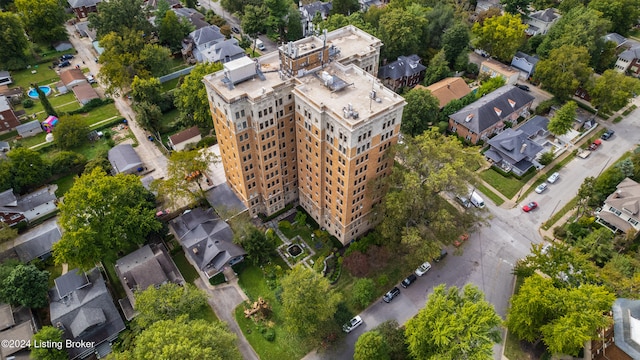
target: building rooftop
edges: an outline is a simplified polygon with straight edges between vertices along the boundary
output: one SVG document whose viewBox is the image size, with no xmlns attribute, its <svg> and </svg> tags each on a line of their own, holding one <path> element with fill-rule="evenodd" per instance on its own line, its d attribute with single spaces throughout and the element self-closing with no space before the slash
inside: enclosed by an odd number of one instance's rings
<svg viewBox="0 0 640 360">
<path fill-rule="evenodd" d="M 45 255 L 51 252 L 53 244 L 60 240 L 61 236 L 61 232 L 58 226 L 55 218 L 49 220 L 25 233 L 20 235 L 16 239 L 14 248 L 21 261 L 26 263 L 34 259 Z"/>
<path fill-rule="evenodd" d="M 431 91 L 431 94 L 439 100 L 439 108 L 443 107 L 453 100 L 460 99 L 470 93 L 471 89 L 463 79 L 458 77 L 449 77 L 430 85 L 426 88 L 422 85 L 418 85 L 414 88 L 421 89 L 426 89 Z"/>
</svg>

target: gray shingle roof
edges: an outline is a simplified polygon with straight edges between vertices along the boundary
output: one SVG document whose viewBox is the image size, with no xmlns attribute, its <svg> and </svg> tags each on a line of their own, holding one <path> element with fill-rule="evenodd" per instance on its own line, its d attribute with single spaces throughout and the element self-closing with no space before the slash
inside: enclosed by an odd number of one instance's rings
<svg viewBox="0 0 640 360">
<path fill-rule="evenodd" d="M 548 8 L 548 9 L 537 11 L 530 14 L 528 15 L 531 17 L 547 23 L 554 21 L 558 16 L 555 12 L 553 8 Z"/>
<path fill-rule="evenodd" d="M 317 12 L 321 13 L 324 17 L 328 16 L 332 8 L 332 2 L 323 2 L 318 1 L 302 6 L 299 10 L 306 12 L 312 19 Z"/>
<path fill-rule="evenodd" d="M 382 79 L 390 78 L 396 80 L 414 75 L 423 71 L 427 68 L 420 63 L 421 58 L 414 54 L 409 56 L 399 56 L 397 60 L 386 65 L 380 68 L 379 71 L 378 77 Z"/>
<path fill-rule="evenodd" d="M 450 116 L 451 119 L 477 134 L 481 133 L 492 126 L 506 118 L 515 111 L 533 101 L 534 97 L 517 87 L 510 85 L 506 85 L 486 95 L 473 103 L 468 105 L 459 111 Z"/>
<path fill-rule="evenodd" d="M 61 232 L 54 218 L 19 236 L 15 241 L 17 244 L 14 248 L 21 261 L 26 263 L 34 259 L 50 253 L 52 249 L 53 244 L 60 240 L 61 236 Z"/>
<path fill-rule="evenodd" d="M 214 44 L 212 49 L 212 53 L 209 60 L 213 62 L 220 62 L 225 63 L 239 58 L 245 56 L 244 49 L 238 46 L 238 43 L 236 39 L 230 39 Z"/>
<path fill-rule="evenodd" d="M 68 0 L 69 5 L 73 8 L 87 7 L 91 7 L 96 5 L 102 1 L 100 0 Z"/>
<path fill-rule="evenodd" d="M 121 173 L 130 172 L 142 166 L 142 162 L 140 158 L 131 144 L 121 144 L 116 146 L 109 150 L 108 154 L 108 158 L 112 166 L 117 173 Z"/>
<path fill-rule="evenodd" d="M 631 61 L 635 59 L 640 59 L 640 46 L 635 46 L 623 51 L 620 55 L 619 53 L 618 57 L 627 61 Z"/>
<path fill-rule="evenodd" d="M 18 133 L 18 134 L 22 134 L 33 131 L 42 132 L 41 123 L 37 120 L 33 120 L 33 121 L 23 124 L 19 125 L 15 128 Z"/>
<path fill-rule="evenodd" d="M 218 42 L 224 40 L 224 35 L 220 31 L 218 27 L 214 25 L 204 27 L 200 28 L 190 33 L 189 36 L 193 41 L 195 46 L 198 46 L 214 42 Z"/>
<path fill-rule="evenodd" d="M 627 40 L 627 38 L 617 33 L 611 33 L 607 34 L 603 37 L 606 43 L 610 41 L 616 43 L 616 46 L 619 46 Z"/>
<path fill-rule="evenodd" d="M 636 319 L 640 319 L 640 300 L 636 300 L 621 298 L 615 300 L 613 307 L 614 330 L 615 338 L 615 345 L 623 351 L 633 359 L 640 359 L 640 344 L 636 343 L 631 337 L 631 322 L 630 317 Z"/>
<path fill-rule="evenodd" d="M 27 194 L 21 197 L 17 197 L 13 192 L 13 188 L 0 193 L 0 211 L 15 212 L 23 212 L 34 209 L 39 206 L 48 202 L 54 201 L 58 198 L 55 195 L 55 188 L 49 186 Z"/>
</svg>

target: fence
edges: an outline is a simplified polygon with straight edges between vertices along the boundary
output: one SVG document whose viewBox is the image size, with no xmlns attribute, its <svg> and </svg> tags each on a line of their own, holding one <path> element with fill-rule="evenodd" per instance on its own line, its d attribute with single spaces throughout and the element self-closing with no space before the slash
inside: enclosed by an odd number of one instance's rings
<svg viewBox="0 0 640 360">
<path fill-rule="evenodd" d="M 159 77 L 159 82 L 164 83 L 171 80 L 190 73 L 193 69 L 196 66 L 191 66 L 186 68 L 185 68 L 169 74 Z"/>
</svg>

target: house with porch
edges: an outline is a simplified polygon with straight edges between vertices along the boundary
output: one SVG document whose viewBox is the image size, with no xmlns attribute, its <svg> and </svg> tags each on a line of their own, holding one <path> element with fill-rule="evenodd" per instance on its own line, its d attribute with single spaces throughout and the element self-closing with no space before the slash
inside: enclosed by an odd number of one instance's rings
<svg viewBox="0 0 640 360">
<path fill-rule="evenodd" d="M 596 215 L 596 222 L 605 226 L 615 233 L 620 232 L 625 233 L 632 229 L 636 232 L 640 230 L 640 184 L 629 178 L 625 178 L 621 183 L 616 186 L 616 191 L 609 195 L 605 201 L 601 209 Z"/>
<path fill-rule="evenodd" d="M 179 216 L 170 222 L 170 229 L 183 248 L 188 260 L 198 271 L 205 281 L 223 271 L 225 267 L 233 265 L 243 260 L 246 255 L 245 250 L 233 242 L 233 234 L 230 226 L 216 215 L 212 209 L 196 208 Z"/>
<path fill-rule="evenodd" d="M 536 116 L 516 129 L 510 128 L 503 131 L 487 141 L 491 148 L 483 154 L 496 166 L 507 172 L 512 172 L 517 175 L 521 176 L 534 167 L 541 167 L 542 165 L 537 162 L 538 155 L 545 151 L 544 144 L 548 143 L 546 138 L 549 134 L 547 127 L 550 119 L 540 116 Z"/>
<path fill-rule="evenodd" d="M 383 84 L 395 92 L 396 92 L 401 88 L 412 88 L 423 81 L 426 70 L 426 66 L 421 64 L 421 59 L 417 54 L 406 56 L 400 56 L 397 60 L 380 67 L 378 74 L 378 78 L 382 80 Z"/>
<path fill-rule="evenodd" d="M 198 62 L 202 62 L 206 60 L 203 54 L 210 50 L 214 45 L 222 42 L 225 40 L 225 36 L 221 33 L 219 28 L 213 24 L 208 26 L 202 27 L 190 33 L 183 41 L 182 46 L 183 46 L 182 51 L 183 56 L 187 58 L 192 57 Z"/>
<path fill-rule="evenodd" d="M 314 35 L 314 30 L 313 20 L 318 13 L 322 20 L 326 20 L 330 13 L 332 9 L 332 2 L 326 2 L 316 1 L 307 5 L 303 5 L 300 1 L 299 8 L 301 19 L 303 33 L 303 37 L 311 36 Z"/>
<path fill-rule="evenodd" d="M 55 194 L 57 187 L 56 185 L 51 185 L 21 196 L 17 195 L 10 189 L 0 193 L 0 220 L 8 225 L 13 226 L 22 221 L 30 222 L 36 220 L 54 212 L 57 210 L 57 198 Z"/>
<path fill-rule="evenodd" d="M 527 35 L 531 36 L 538 35 L 545 35 L 553 25 L 560 19 L 560 15 L 556 13 L 553 8 L 549 8 L 544 10 L 540 10 L 529 14 L 524 20 L 524 22 L 528 27 L 525 31 Z"/>
<path fill-rule="evenodd" d="M 506 85 L 482 97 L 473 103 L 466 106 L 449 117 L 449 131 L 456 134 L 474 144 L 481 140 L 485 141 L 491 136 L 500 132 L 505 128 L 505 123 L 508 122 L 514 124 L 519 117 L 527 118 L 530 114 L 529 111 L 534 99 L 532 95 L 512 85 Z"/>
</svg>

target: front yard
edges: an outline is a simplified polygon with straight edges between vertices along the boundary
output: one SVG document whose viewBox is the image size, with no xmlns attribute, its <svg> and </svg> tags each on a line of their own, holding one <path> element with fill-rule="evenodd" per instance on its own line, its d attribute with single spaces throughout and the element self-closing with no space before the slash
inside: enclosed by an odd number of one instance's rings
<svg viewBox="0 0 640 360">
<path fill-rule="evenodd" d="M 536 174 L 535 170 L 531 171 L 531 170 L 520 179 L 510 176 L 504 176 L 492 167 L 480 173 L 480 177 L 486 182 L 509 199 L 513 198 L 532 177 Z"/>
</svg>

